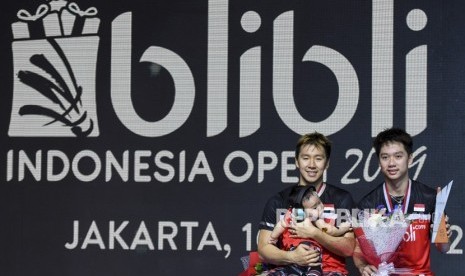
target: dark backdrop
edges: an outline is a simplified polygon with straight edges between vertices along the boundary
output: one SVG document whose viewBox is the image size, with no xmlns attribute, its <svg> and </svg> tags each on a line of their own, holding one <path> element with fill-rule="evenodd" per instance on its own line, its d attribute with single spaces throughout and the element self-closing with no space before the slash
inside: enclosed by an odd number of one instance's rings
<svg viewBox="0 0 465 276">
<path fill-rule="evenodd" d="M 437 275 L 463 273 L 463 230 L 464 124 L 464 69 L 463 33 L 465 5 L 460 1 L 217 1 L 135 1 L 78 1 L 78 12 L 54 18 L 36 9 L 46 1 L 12 1 L 3 3 L 0 19 L 1 36 L 0 181 L 0 270 L 2 275 L 172 275 L 188 273 L 195 275 L 236 275 L 242 270 L 240 258 L 256 248 L 257 227 L 265 202 L 272 194 L 298 181 L 292 157 L 299 134 L 316 131 L 327 134 L 334 144 L 327 181 L 350 191 L 356 201 L 381 181 L 371 149 L 371 136 L 388 126 L 404 127 L 414 136 L 415 164 L 411 169 L 411 176 L 433 187 L 444 186 L 453 179 L 454 183 L 447 207 L 453 226 L 453 248 L 449 255 L 432 252 L 432 266 Z M 59 77 L 32 63 L 31 56 L 44 56 L 69 85 L 72 98 L 45 96 L 40 90 L 56 95 L 65 85 L 52 86 Z M 14 38 L 11 24 L 19 21 L 17 14 L 22 8 L 29 13 L 23 26 L 30 31 L 29 37 Z M 71 33 L 44 38 L 43 20 L 52 31 L 66 30 L 69 22 L 73 28 Z M 90 18 L 100 18 L 98 32 L 81 33 Z M 50 82 L 34 80 L 32 86 L 23 80 L 28 71 L 43 77 Z M 54 111 L 58 118 L 49 117 L 45 109 Z M 70 108 L 76 102 L 79 110 Z"/>
</svg>

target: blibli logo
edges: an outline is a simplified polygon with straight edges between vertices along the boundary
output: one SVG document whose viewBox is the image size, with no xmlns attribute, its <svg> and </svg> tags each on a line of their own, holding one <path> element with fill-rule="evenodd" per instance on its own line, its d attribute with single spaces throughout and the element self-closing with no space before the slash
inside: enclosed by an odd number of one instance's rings
<svg viewBox="0 0 465 276">
<path fill-rule="evenodd" d="M 269 112 L 261 107 L 263 64 L 272 64 L 272 99 L 277 113 L 286 127 L 300 135 L 312 128 L 329 135 L 339 132 L 351 122 L 358 110 L 360 93 L 358 72 L 353 62 L 342 53 L 325 45 L 313 45 L 300 57 L 295 57 L 295 14 L 293 10 L 284 11 L 272 20 L 273 32 L 272 45 L 260 45 L 247 49 L 237 57 L 229 53 L 231 39 L 230 34 L 229 0 L 209 0 L 208 4 L 207 63 L 206 93 L 206 138 L 222 134 L 229 126 L 228 109 L 232 108 L 229 98 L 238 96 L 239 108 L 239 138 L 254 135 L 262 126 L 261 115 Z M 69 3 L 64 0 L 55 0 L 43 4 L 34 12 L 22 10 L 18 13 L 18 22 L 13 23 L 14 91 L 9 136 L 24 137 L 40 136 L 47 137 L 99 136 L 95 97 L 95 82 L 97 55 L 99 40 L 97 33 L 99 24 L 96 8 L 81 10 L 76 3 Z M 174 50 L 155 45 L 148 46 L 140 57 L 134 57 L 132 27 L 133 12 L 128 11 L 117 16 L 111 23 L 111 100 L 116 116 L 125 127 L 133 133 L 145 137 L 159 137 L 168 135 L 182 127 L 191 115 L 197 94 L 195 76 L 185 58 Z M 395 16 L 394 0 L 373 0 L 372 5 L 372 60 L 371 131 L 372 137 L 386 126 L 393 125 L 395 111 L 393 102 L 395 82 L 394 59 Z M 332 113 L 325 119 L 315 122 L 301 116 L 294 99 L 294 71 L 305 62 L 317 63 L 327 68 L 334 74 L 338 88 L 338 99 Z M 140 117 L 132 102 L 132 67 L 139 63 L 151 63 L 164 68 L 172 78 L 174 89 L 174 101 L 168 114 L 160 121 L 147 121 Z M 424 44 L 411 48 L 405 56 L 405 128 L 413 137 L 427 128 L 428 47 Z M 413 9 L 408 12 L 405 22 L 410 30 L 416 32 L 424 30 L 428 22 L 426 13 L 419 9 Z M 262 16 L 254 11 L 246 11 L 240 20 L 243 31 L 251 34 L 260 32 Z M 228 90 L 230 77 L 228 69 L 232 58 L 239 58 L 239 93 Z M 271 63 L 263 61 L 265 47 L 272 49 Z"/>
<path fill-rule="evenodd" d="M 408 229 L 407 230 L 404 234 L 403 239 L 406 242 L 412 242 L 416 241 L 417 231 L 425 231 L 426 229 L 426 225 L 422 224 L 410 224 Z"/>
<path fill-rule="evenodd" d="M 8 135 L 15 137 L 76 137 L 95 137 L 100 135 L 97 120 L 95 94 L 95 83 L 97 52 L 99 43 L 98 30 L 100 21 L 96 17 L 97 11 L 94 7 L 82 11 L 76 3 L 69 3 L 63 0 L 57 0 L 39 6 L 34 13 L 22 9 L 17 14 L 19 21 L 12 24 L 12 29 L 14 40 L 12 44 L 14 72 L 14 87 L 11 117 Z"/>
</svg>

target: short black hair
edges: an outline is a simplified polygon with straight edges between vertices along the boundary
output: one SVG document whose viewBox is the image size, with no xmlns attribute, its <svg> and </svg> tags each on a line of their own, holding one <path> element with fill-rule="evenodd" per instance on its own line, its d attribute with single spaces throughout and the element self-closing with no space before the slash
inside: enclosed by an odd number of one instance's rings
<svg viewBox="0 0 465 276">
<path fill-rule="evenodd" d="M 404 129 L 398 128 L 390 128 L 384 130 L 377 135 L 373 141 L 373 146 L 378 157 L 382 146 L 388 143 L 397 142 L 403 144 L 406 151 L 408 155 L 412 154 L 413 148 L 413 142 L 412 138 Z"/>
</svg>

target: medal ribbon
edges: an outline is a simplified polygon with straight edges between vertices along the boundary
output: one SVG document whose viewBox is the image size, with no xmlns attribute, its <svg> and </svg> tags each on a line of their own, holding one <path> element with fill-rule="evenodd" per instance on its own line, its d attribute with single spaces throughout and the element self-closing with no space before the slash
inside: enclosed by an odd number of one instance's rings
<svg viewBox="0 0 465 276">
<path fill-rule="evenodd" d="M 404 214 L 407 212 L 408 207 L 410 199 L 411 185 L 411 180 L 409 179 L 407 190 L 405 194 L 405 196 L 402 202 L 402 210 Z M 383 190 L 386 203 L 388 210 L 388 212 L 392 212 L 392 211 L 395 207 L 388 192 L 386 183 L 384 183 L 383 186 L 384 189 Z"/>
</svg>

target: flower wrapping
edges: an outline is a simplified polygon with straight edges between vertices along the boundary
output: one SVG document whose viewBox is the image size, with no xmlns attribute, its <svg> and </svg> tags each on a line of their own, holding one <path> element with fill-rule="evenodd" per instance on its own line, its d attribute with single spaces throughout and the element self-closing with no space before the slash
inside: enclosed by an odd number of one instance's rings
<svg viewBox="0 0 465 276">
<path fill-rule="evenodd" d="M 396 257 L 401 257 L 396 255 L 396 250 L 403 239 L 403 237 L 410 223 L 404 216 L 400 207 L 394 210 L 392 214 L 384 214 L 385 208 L 372 214 L 364 211 L 359 214 L 359 220 L 356 226 L 354 224 L 354 232 L 359 243 L 363 257 L 368 263 L 377 267 L 378 271 L 376 275 L 385 276 L 392 274 L 409 274 L 410 269 L 400 268 L 395 268 L 392 262 Z"/>
</svg>

